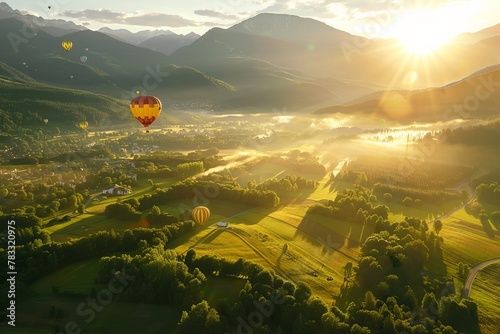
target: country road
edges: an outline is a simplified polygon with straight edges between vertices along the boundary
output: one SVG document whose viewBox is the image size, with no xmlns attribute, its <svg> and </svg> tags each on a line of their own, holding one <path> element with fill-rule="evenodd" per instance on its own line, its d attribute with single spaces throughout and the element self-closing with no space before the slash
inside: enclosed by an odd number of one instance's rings
<svg viewBox="0 0 500 334">
<path fill-rule="evenodd" d="M 434 219 L 427 224 L 431 227 L 432 227 L 435 221 L 444 219 L 452 215 L 465 207 L 476 199 L 477 196 L 474 192 L 473 195 L 468 200 L 458 207 L 449 212 L 446 213 L 437 218 Z M 469 186 L 467 190 L 471 190 Z M 470 195 L 470 193 L 472 192 L 468 191 Z"/>
<path fill-rule="evenodd" d="M 470 269 L 470 270 L 466 283 L 464 287 L 463 298 L 469 298 L 470 294 L 470 291 L 475 278 L 480 270 L 487 266 L 492 265 L 490 264 L 500 263 L 500 258 L 495 258 L 497 259 L 491 259 L 483 262 Z"/>
<path fill-rule="evenodd" d="M 435 221 L 444 219 L 452 215 L 471 203 L 477 198 L 477 194 L 475 192 L 472 188 L 470 184 L 473 178 L 477 178 L 481 176 L 485 175 L 490 171 L 486 170 L 479 170 L 469 177 L 469 179 L 461 184 L 452 189 L 458 190 L 465 189 L 469 195 L 469 199 L 463 203 L 463 204 L 449 212 L 446 213 L 437 218 L 433 219 L 432 221 L 428 222 L 429 227 L 432 227 Z"/>
</svg>

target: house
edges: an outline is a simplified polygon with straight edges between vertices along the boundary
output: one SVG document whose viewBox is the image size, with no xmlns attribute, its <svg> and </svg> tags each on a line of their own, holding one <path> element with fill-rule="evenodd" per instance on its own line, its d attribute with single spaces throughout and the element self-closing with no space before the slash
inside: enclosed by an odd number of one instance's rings
<svg viewBox="0 0 500 334">
<path fill-rule="evenodd" d="M 131 193 L 132 192 L 131 190 L 119 185 L 114 185 L 113 187 L 108 189 L 104 189 L 102 192 L 103 195 L 127 195 Z"/>
<path fill-rule="evenodd" d="M 219 222 L 217 222 L 217 227 L 222 228 L 229 228 L 229 222 L 225 222 L 221 221 Z"/>
</svg>

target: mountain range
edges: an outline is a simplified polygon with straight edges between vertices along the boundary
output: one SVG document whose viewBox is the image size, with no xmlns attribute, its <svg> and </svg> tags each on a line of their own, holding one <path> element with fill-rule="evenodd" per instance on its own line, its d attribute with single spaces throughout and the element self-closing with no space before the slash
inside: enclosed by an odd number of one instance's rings
<svg viewBox="0 0 500 334">
<path fill-rule="evenodd" d="M 373 107 L 376 102 L 361 107 L 360 104 L 381 100 L 386 91 L 401 92 L 416 89 L 415 94 L 398 94 L 404 97 L 418 95 L 425 88 L 442 87 L 459 82 L 477 71 L 485 71 L 500 63 L 499 48 L 500 29 L 496 26 L 474 34 L 474 38 L 464 35 L 446 48 L 437 52 L 424 68 L 418 59 L 404 52 L 398 42 L 393 40 L 371 40 L 342 31 L 312 19 L 280 14 L 261 14 L 226 29 L 214 28 L 201 36 L 195 34 L 177 35 L 167 30 L 144 31 L 136 33 L 106 28 L 94 31 L 67 21 L 37 19 L 13 10 L 4 3 L 0 3 L 0 76 L 14 80 L 31 80 L 59 87 L 85 90 L 127 100 L 138 94 L 153 94 L 179 108 L 189 108 L 196 105 L 227 111 L 271 111 L 277 108 L 291 110 L 333 108 L 329 110 Z M 19 33 L 25 24 L 37 24 L 38 32 L 26 39 Z M 63 40 L 72 40 L 73 48 L 67 52 L 59 46 Z"/>
<path fill-rule="evenodd" d="M 336 114 L 354 115 L 355 114 L 369 116 L 377 120 L 391 120 L 406 124 L 414 122 L 442 122 L 457 119 L 470 119 L 500 115 L 500 64 L 482 70 L 452 84 L 446 86 L 414 91 L 382 91 L 346 105 L 336 105 L 320 109 L 314 113 L 315 116 L 321 118 Z"/>
</svg>

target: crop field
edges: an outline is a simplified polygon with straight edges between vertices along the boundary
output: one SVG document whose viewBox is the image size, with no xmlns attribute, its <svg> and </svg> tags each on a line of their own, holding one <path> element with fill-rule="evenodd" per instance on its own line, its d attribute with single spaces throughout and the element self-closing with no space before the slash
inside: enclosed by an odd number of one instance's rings
<svg viewBox="0 0 500 334">
<path fill-rule="evenodd" d="M 443 220 L 443 228 L 440 234 L 445 240 L 442 246 L 447 275 L 457 275 L 457 266 L 459 262 L 466 263 L 471 267 L 490 259 L 500 257 L 500 233 L 497 229 L 493 238 L 489 236 L 484 227 L 477 218 L 467 214 L 463 208 L 451 216 Z M 500 266 L 496 264 L 487 267 L 481 270 L 473 283 L 471 291 L 471 298 L 478 303 L 480 315 L 480 323 L 484 334 L 491 334 L 498 333 L 498 328 L 500 309 L 500 287 L 498 279 L 500 276 Z"/>
</svg>

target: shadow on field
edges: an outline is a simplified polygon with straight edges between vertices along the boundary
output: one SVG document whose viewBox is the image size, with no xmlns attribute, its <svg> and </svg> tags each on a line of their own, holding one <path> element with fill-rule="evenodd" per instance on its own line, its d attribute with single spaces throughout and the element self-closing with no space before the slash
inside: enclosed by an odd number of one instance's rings
<svg viewBox="0 0 500 334">
<path fill-rule="evenodd" d="M 482 225 L 485 232 L 490 239 L 495 239 L 495 231 L 494 231 L 489 219 L 480 219 L 480 221 Z"/>
<path fill-rule="evenodd" d="M 262 220 L 268 216 L 272 213 L 278 210 L 280 208 L 264 209 L 260 209 L 260 208 L 256 210 L 250 209 L 235 216 L 227 219 L 230 222 L 234 222 L 239 224 L 252 225 L 258 224 Z"/>
<path fill-rule="evenodd" d="M 218 229 L 216 229 L 214 230 L 198 240 L 192 245 L 191 244 L 190 248 L 194 248 L 198 245 L 202 243 L 209 243 L 211 242 L 218 236 L 222 233 L 222 230 Z"/>
<path fill-rule="evenodd" d="M 211 233 L 210 233 L 200 242 L 208 244 L 210 243 L 218 237 L 222 232 L 222 230 L 221 229 L 217 229 Z"/>
<path fill-rule="evenodd" d="M 495 233 L 500 233 L 500 221 L 495 221 L 494 219 L 490 219 L 490 223 L 494 226 L 497 232 Z"/>
<path fill-rule="evenodd" d="M 306 213 L 301 222 L 298 226 L 298 230 L 294 237 L 299 236 L 299 231 L 308 235 L 313 238 L 318 242 L 329 247 L 322 247 L 322 253 L 326 253 L 331 254 L 337 249 L 343 246 L 351 230 L 351 227 L 346 225 L 338 226 L 340 228 L 336 228 L 337 234 L 330 229 L 317 221 L 317 215 L 308 214 Z M 305 238 L 306 242 L 310 240 L 309 238 Z M 315 242 L 314 245 L 318 245 Z"/>
<path fill-rule="evenodd" d="M 352 185 L 345 183 L 347 182 L 341 182 L 337 180 L 333 180 L 335 181 L 329 181 L 325 184 L 324 188 L 325 187 L 329 185 L 329 191 L 330 193 L 339 192 L 345 189 L 350 187 Z"/>
<path fill-rule="evenodd" d="M 361 246 L 365 241 L 374 231 L 373 226 L 337 220 L 312 214 L 306 213 L 300 224 L 297 227 L 299 231 L 308 235 L 323 244 L 329 246 L 322 252 L 331 251 L 331 249 L 338 249 L 344 245 L 348 248 L 356 248 Z M 294 235 L 297 236 L 298 232 Z"/>
</svg>

